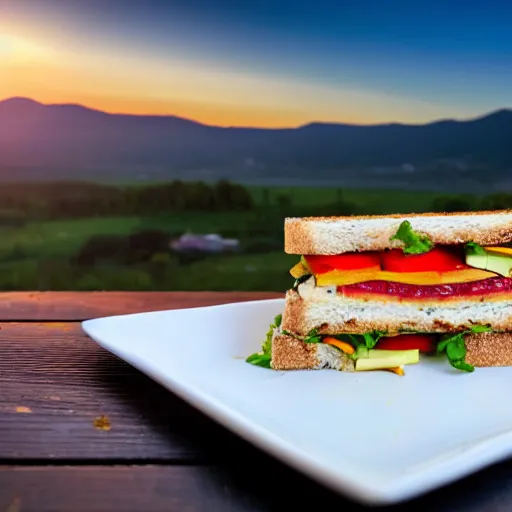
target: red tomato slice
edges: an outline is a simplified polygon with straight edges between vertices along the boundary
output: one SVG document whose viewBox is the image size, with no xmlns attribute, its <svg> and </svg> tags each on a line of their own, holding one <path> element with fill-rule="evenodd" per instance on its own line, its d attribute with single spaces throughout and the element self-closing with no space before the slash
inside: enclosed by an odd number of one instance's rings
<svg viewBox="0 0 512 512">
<path fill-rule="evenodd" d="M 464 262 L 462 254 L 457 250 L 450 248 L 436 247 L 427 253 L 416 255 L 412 255 L 404 254 L 401 249 L 395 249 L 387 251 L 383 251 L 381 254 L 383 270 L 395 272 L 422 272 L 431 271 L 438 272 L 460 270 L 468 267 Z"/>
<path fill-rule="evenodd" d="M 436 348 L 436 336 L 427 334 L 405 334 L 389 337 L 384 337 L 379 340 L 375 348 L 383 350 L 410 350 L 417 349 L 421 352 L 429 353 L 434 351 Z"/>
<path fill-rule="evenodd" d="M 309 268 L 314 275 L 322 274 L 334 270 L 349 270 L 368 269 L 372 268 L 376 270 L 380 270 L 380 258 L 379 253 L 373 252 L 366 252 L 364 253 L 349 253 L 338 255 L 316 255 L 304 257 Z"/>
</svg>

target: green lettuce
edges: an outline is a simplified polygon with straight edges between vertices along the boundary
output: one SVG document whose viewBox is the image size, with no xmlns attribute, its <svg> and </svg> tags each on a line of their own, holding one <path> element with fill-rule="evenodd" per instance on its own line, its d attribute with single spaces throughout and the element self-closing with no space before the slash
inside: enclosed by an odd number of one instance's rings
<svg viewBox="0 0 512 512">
<path fill-rule="evenodd" d="M 386 332 L 376 330 L 371 332 L 363 334 L 345 334 L 332 336 L 341 341 L 347 342 L 354 346 L 357 349 L 361 347 L 368 349 L 373 349 L 381 337 L 386 335 Z"/>
<path fill-rule="evenodd" d="M 318 343 L 322 342 L 322 335 L 318 334 L 319 329 L 318 328 L 314 328 L 309 331 L 307 335 L 303 336 L 301 336 L 291 333 L 288 331 L 283 331 L 283 334 L 294 337 L 305 343 Z"/>
<path fill-rule="evenodd" d="M 402 249 L 405 254 L 420 254 L 428 252 L 435 246 L 428 236 L 419 233 L 413 230 L 409 221 L 405 220 L 400 225 L 396 233 L 390 239 L 390 241 L 397 240 L 401 241 L 404 245 Z"/>
<path fill-rule="evenodd" d="M 267 330 L 266 338 L 262 344 L 262 348 L 260 352 L 255 353 L 249 356 L 245 361 L 254 365 L 263 367 L 267 368 L 271 368 L 272 339 L 273 335 L 274 329 L 278 328 L 281 324 L 282 319 L 282 315 L 280 314 L 274 318 L 274 323 L 270 325 L 268 332 Z"/>
<path fill-rule="evenodd" d="M 437 346 L 437 353 L 440 354 L 445 353 L 451 366 L 462 371 L 473 372 L 475 367 L 465 362 L 466 352 L 467 354 L 465 343 L 465 334 L 474 333 L 488 332 L 492 330 L 489 326 L 473 326 L 470 330 L 468 330 L 454 334 L 448 334 L 442 337 Z"/>
<path fill-rule="evenodd" d="M 465 246 L 465 250 L 467 254 L 472 255 L 481 255 L 485 256 L 487 254 L 484 248 L 478 244 L 474 242 L 467 242 Z"/>
</svg>

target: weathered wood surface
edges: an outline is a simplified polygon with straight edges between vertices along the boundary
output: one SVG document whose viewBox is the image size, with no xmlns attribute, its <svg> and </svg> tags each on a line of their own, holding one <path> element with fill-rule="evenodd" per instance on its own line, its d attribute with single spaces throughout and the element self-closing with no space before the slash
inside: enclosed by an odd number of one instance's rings
<svg viewBox="0 0 512 512">
<path fill-rule="evenodd" d="M 255 464 L 241 452 L 237 460 L 228 465 L 124 466 L 68 466 L 62 467 L 0 466 L 0 511 L 5 512 L 236 512 L 253 512 L 297 510 L 303 507 L 311 511 L 336 510 L 347 512 L 364 512 L 372 509 L 354 503 L 330 491 L 297 473 L 271 460 Z M 406 512 L 417 509 L 426 512 L 507 512 L 512 510 L 512 463 L 499 465 L 449 487 L 398 505 L 373 509 L 385 512 Z"/>
<path fill-rule="evenodd" d="M 0 459 L 16 458 L 39 459 L 102 459 L 193 460 L 201 459 L 206 451 L 221 455 L 228 446 L 241 444 L 236 438 L 180 399 L 123 361 L 106 351 L 84 334 L 79 323 L 0 323 Z M 111 421 L 111 430 L 105 431 L 94 428 L 93 421 L 103 413 Z"/>
<path fill-rule="evenodd" d="M 100 292 L 14 292 L 0 293 L 0 321 L 78 321 L 105 316 L 162 310 L 207 306 L 230 303 L 266 299 L 283 298 L 285 294 L 270 292 Z"/>
</svg>

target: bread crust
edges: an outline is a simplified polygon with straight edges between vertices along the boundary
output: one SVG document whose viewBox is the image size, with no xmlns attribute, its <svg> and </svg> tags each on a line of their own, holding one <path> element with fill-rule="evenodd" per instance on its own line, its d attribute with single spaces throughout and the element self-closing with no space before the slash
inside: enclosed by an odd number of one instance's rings
<svg viewBox="0 0 512 512">
<path fill-rule="evenodd" d="M 358 251 L 377 251 L 401 247 L 401 241 L 389 241 L 403 220 L 409 220 L 414 230 L 428 236 L 434 244 L 445 245 L 461 244 L 471 241 L 488 246 L 508 243 L 512 241 L 512 210 L 498 210 L 493 211 L 437 213 L 425 213 L 353 216 L 286 218 L 284 228 L 284 251 L 289 254 L 304 255 L 332 255 Z"/>
<path fill-rule="evenodd" d="M 272 349 L 271 364 L 273 369 L 278 370 L 288 370 L 313 369 L 317 366 L 318 362 L 316 354 L 316 346 L 312 344 L 307 344 L 291 336 L 285 335 L 277 335 L 273 338 L 272 345 Z"/>
<path fill-rule="evenodd" d="M 465 361 L 475 367 L 512 366 L 512 332 L 503 333 L 487 332 L 471 334 L 465 336 L 466 354 Z"/>
<path fill-rule="evenodd" d="M 427 304 L 409 303 L 405 301 L 401 303 L 350 299 L 334 295 L 330 297 L 321 297 L 322 290 L 316 289 L 313 294 L 306 297 L 300 295 L 301 286 L 298 291 L 289 290 L 286 295 L 281 327 L 285 331 L 293 332 L 299 335 L 305 335 L 315 328 L 321 334 L 338 334 L 342 333 L 363 334 L 377 330 L 385 332 L 389 335 L 395 335 L 406 331 L 440 333 L 459 332 L 471 329 L 476 324 L 490 325 L 494 331 L 512 331 L 512 301 L 494 301 L 486 302 L 468 300 L 446 303 L 434 302 Z"/>
<path fill-rule="evenodd" d="M 342 371 L 354 371 L 355 365 L 354 361 L 349 357 L 336 348 L 323 343 L 306 343 L 292 336 L 278 333 L 273 338 L 272 344 L 271 367 L 275 370 L 308 370 L 331 369 Z"/>
</svg>

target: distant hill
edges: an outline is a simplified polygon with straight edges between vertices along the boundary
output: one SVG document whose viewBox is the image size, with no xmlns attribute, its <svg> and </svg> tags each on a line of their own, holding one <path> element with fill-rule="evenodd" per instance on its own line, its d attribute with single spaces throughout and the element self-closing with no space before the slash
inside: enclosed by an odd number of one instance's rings
<svg viewBox="0 0 512 512">
<path fill-rule="evenodd" d="M 5 179 L 60 178 L 101 178 L 118 180 L 187 178 L 211 180 L 225 177 L 247 183 L 335 183 L 354 186 L 416 186 L 442 188 L 456 184 L 459 188 L 502 187 L 512 176 L 512 110 L 502 110 L 471 120 L 442 120 L 422 125 L 388 124 L 364 126 L 341 124 L 314 123 L 295 128 L 282 129 L 226 128 L 206 125 L 174 116 L 149 116 L 110 114 L 78 105 L 46 105 L 24 98 L 13 98 L 0 102 L 0 171 Z"/>
</svg>

